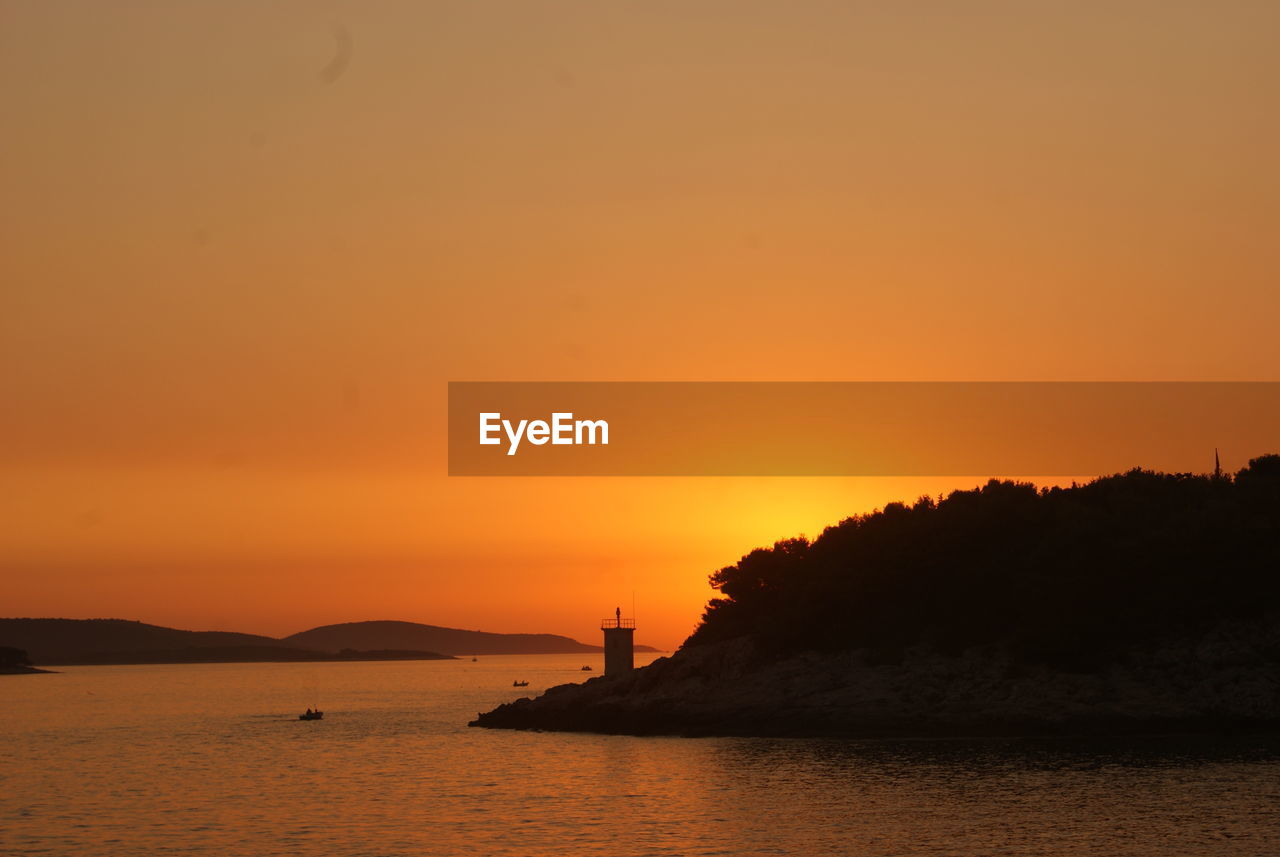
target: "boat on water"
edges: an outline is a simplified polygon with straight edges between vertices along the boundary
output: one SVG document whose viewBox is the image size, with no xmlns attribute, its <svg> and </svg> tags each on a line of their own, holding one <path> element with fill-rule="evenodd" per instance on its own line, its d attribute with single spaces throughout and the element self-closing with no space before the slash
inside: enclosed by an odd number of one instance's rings
<svg viewBox="0 0 1280 857">
<path fill-rule="evenodd" d="M 589 665 L 584 665 L 580 668 L 581 670 L 582 671 L 592 671 L 592 667 Z"/>
<path fill-rule="evenodd" d="M 513 681 L 513 687 L 527 687 L 530 683 L 526 680 L 524 681 Z"/>
<path fill-rule="evenodd" d="M 323 719 L 323 712 L 319 710 L 313 710 L 308 708 L 306 712 L 298 716 L 298 720 L 319 720 Z"/>
</svg>

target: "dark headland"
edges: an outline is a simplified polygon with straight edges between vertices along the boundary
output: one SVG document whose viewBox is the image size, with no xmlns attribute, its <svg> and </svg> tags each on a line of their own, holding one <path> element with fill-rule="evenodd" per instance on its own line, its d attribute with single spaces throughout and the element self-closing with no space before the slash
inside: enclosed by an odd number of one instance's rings
<svg viewBox="0 0 1280 857">
<path fill-rule="evenodd" d="M 42 674 L 52 672 L 32 666 L 29 657 L 25 651 L 14 647 L 0 646 L 0 675 L 11 675 Z"/>
<path fill-rule="evenodd" d="M 796 538 L 754 551 L 710 576 L 722 596 L 711 600 L 696 630 L 676 653 L 631 673 L 552 688 L 536 699 L 522 699 L 479 716 L 473 726 L 632 734 L 892 737 L 1280 730 L 1280 456 L 1269 455 L 1234 475 L 1167 474 L 1137 470 L 1066 488 L 1038 489 L 1033 485 L 993 480 L 980 489 L 900 504 L 840 522 L 812 541 Z"/>
</svg>

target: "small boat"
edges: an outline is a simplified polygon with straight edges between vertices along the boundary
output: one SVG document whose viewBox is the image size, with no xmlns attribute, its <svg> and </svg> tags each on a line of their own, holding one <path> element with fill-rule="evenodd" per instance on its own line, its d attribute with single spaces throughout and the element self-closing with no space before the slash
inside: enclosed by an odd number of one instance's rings
<svg viewBox="0 0 1280 857">
<path fill-rule="evenodd" d="M 530 683 L 526 680 L 524 681 L 513 681 L 513 687 L 527 687 Z"/>
<path fill-rule="evenodd" d="M 474 655 L 471 659 L 472 662 L 474 662 L 478 661 L 478 658 L 475 656 Z"/>
<path fill-rule="evenodd" d="M 592 671 L 592 667 L 589 665 L 584 665 L 580 668 L 581 670 L 582 671 Z"/>
<path fill-rule="evenodd" d="M 319 720 L 323 719 L 323 711 L 308 709 L 305 713 L 298 716 L 298 720 L 304 720 L 308 721 L 313 720 Z"/>
</svg>

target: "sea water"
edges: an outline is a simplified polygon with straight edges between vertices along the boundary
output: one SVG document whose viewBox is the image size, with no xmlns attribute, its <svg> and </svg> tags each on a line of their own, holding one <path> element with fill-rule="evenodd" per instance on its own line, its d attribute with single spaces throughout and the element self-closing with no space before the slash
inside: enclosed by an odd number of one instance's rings
<svg viewBox="0 0 1280 857">
<path fill-rule="evenodd" d="M 1204 739 L 884 741 L 644 738 L 468 729 L 467 720 L 497 704 L 600 673 L 600 656 L 493 656 L 442 661 L 60 667 L 58 675 L 0 676 L 0 854 L 9 855 L 417 855 L 972 855 L 1256 855 L 1280 852 L 1280 748 L 1269 738 Z M 322 721 L 300 722 L 296 715 L 315 705 L 326 711 Z"/>
</svg>

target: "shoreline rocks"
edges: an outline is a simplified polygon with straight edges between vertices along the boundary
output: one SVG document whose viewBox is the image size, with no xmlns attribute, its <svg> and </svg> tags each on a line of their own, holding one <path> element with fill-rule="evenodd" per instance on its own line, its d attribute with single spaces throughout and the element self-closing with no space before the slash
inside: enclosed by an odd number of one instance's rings
<svg viewBox="0 0 1280 857">
<path fill-rule="evenodd" d="M 906 650 L 898 663 L 877 663 L 867 650 L 836 653 L 803 652 L 780 658 L 763 657 L 749 637 L 687 648 L 626 675 L 597 677 L 583 683 L 553 687 L 535 699 L 521 699 L 480 715 L 469 726 L 640 735 L 814 737 L 937 737 L 1174 732 L 1221 732 L 1280 729 L 1280 623 L 1266 622 L 1222 629 L 1193 641 L 1170 642 L 1133 649 L 1121 660 L 1094 672 L 1070 672 L 1016 662 L 996 647 L 943 656 L 922 645 Z"/>
</svg>

